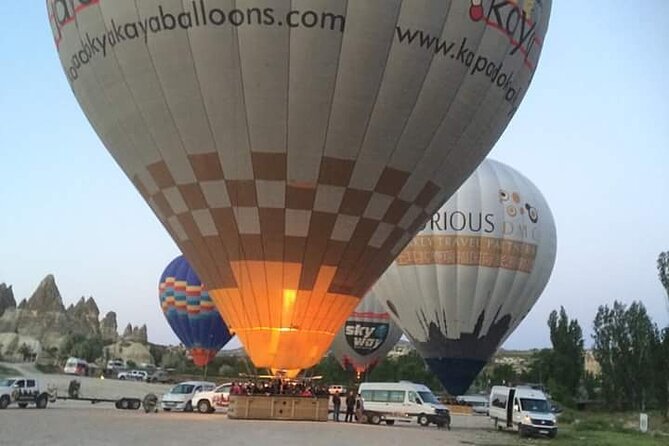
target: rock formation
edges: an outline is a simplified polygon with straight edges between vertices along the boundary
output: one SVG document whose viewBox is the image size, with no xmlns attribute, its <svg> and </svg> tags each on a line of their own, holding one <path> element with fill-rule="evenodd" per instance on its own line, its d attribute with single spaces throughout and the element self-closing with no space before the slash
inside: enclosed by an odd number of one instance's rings
<svg viewBox="0 0 669 446">
<path fill-rule="evenodd" d="M 82 330 L 86 330 L 91 335 L 100 336 L 100 331 L 99 310 L 95 302 L 91 296 L 87 301 L 84 297 L 81 297 L 77 304 L 68 308 L 67 313 L 70 318 L 77 324 L 79 325 Z"/>
<path fill-rule="evenodd" d="M 64 312 L 65 310 L 60 293 L 55 282 L 55 279 L 53 275 L 48 275 L 39 285 L 31 297 L 28 299 L 26 309 L 29 310 L 39 312 Z"/>
<path fill-rule="evenodd" d="M 0 335 L 4 336 L 5 345 L 0 348 L 0 353 L 18 342 L 29 344 L 33 350 L 49 351 L 54 348 L 59 349 L 70 336 L 101 337 L 105 343 L 114 343 L 119 341 L 117 319 L 115 312 L 110 312 L 100 321 L 100 311 L 94 299 L 81 297 L 77 303 L 65 309 L 62 298 L 53 276 L 49 275 L 42 281 L 29 299 L 23 299 L 17 308 L 12 288 L 0 283 Z M 122 339 L 127 344 L 147 344 L 147 326 L 135 327 L 129 324 Z M 142 362 L 149 362 L 150 355 L 147 348 L 143 350 L 138 347 L 133 347 L 132 355 Z M 9 349 L 12 354 L 15 349 Z"/>
<path fill-rule="evenodd" d="M 105 357 L 110 358 L 123 360 L 127 362 L 132 360 L 138 367 L 142 364 L 153 364 L 154 360 L 149 350 L 148 346 L 136 342 L 120 341 L 116 343 L 105 347 Z"/>
<path fill-rule="evenodd" d="M 128 324 L 125 329 L 121 338 L 125 341 L 134 342 L 145 344 L 148 342 L 147 335 L 147 328 L 145 324 L 141 327 L 134 327 L 130 324 Z"/>
<path fill-rule="evenodd" d="M 0 283 L 0 316 L 2 316 L 7 309 L 12 309 L 16 308 L 16 302 L 13 293 L 12 286 L 7 287 L 6 283 Z"/>
<path fill-rule="evenodd" d="M 100 323 L 100 334 L 104 342 L 115 342 L 118 338 L 117 316 L 115 312 L 109 311 L 105 316 Z"/>
</svg>

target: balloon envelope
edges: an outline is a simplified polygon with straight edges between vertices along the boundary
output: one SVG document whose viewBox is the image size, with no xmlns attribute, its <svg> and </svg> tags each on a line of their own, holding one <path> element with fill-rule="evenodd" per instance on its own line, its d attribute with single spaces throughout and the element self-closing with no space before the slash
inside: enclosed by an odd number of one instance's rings
<svg viewBox="0 0 669 446">
<path fill-rule="evenodd" d="M 295 370 L 317 363 L 332 342 L 335 333 L 372 285 L 426 220 L 467 178 L 500 136 L 526 93 L 540 55 L 551 6 L 550 0 L 520 0 L 516 2 L 425 0 L 210 0 L 190 2 L 179 0 L 47 0 L 49 15 L 60 58 L 74 94 L 103 142 L 202 277 L 223 316 L 258 367 Z"/>
<path fill-rule="evenodd" d="M 455 396 L 465 393 L 481 369 L 527 314 L 540 296 L 550 277 L 556 256 L 556 233 L 552 215 L 542 195 L 532 183 L 512 168 L 496 161 L 486 160 L 412 241 L 374 287 L 374 291 L 381 296 L 400 326 L 449 392 Z"/>
<path fill-rule="evenodd" d="M 370 292 L 364 298 L 336 335 L 331 348 L 332 352 L 338 361 L 345 369 L 352 370 L 359 375 L 369 370 L 378 364 L 392 349 L 402 336 L 402 332 L 398 325 L 391 319 L 390 315 L 374 293 Z"/>
<path fill-rule="evenodd" d="M 183 256 L 179 256 L 168 265 L 160 278 L 159 293 L 161 308 L 169 324 L 184 346 L 189 349 L 194 362 L 197 366 L 203 366 L 211 362 L 218 352 L 232 337 L 204 286 Z"/>
</svg>

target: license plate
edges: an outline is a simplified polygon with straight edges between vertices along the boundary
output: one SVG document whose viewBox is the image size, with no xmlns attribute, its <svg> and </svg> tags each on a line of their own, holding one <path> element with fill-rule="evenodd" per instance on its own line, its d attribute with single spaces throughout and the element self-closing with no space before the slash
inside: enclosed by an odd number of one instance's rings
<svg viewBox="0 0 669 446">
<path fill-rule="evenodd" d="M 551 432 L 547 430 L 539 430 L 539 433 L 543 435 L 547 435 Z"/>
</svg>

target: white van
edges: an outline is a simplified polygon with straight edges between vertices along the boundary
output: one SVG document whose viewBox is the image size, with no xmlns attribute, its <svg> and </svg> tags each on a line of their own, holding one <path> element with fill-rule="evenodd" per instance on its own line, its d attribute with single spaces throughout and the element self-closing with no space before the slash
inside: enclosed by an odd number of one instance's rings
<svg viewBox="0 0 669 446">
<path fill-rule="evenodd" d="M 389 425 L 394 424 L 395 420 L 409 421 L 415 418 L 420 425 L 426 426 L 432 423 L 440 427 L 447 426 L 450 430 L 450 414 L 447 408 L 440 403 L 428 387 L 406 381 L 401 381 L 397 383 L 362 383 L 358 390 L 363 399 L 364 413 L 371 424 L 378 424 L 382 421 Z"/>
<path fill-rule="evenodd" d="M 194 407 L 192 399 L 195 394 L 199 392 L 207 392 L 212 390 L 216 387 L 215 383 L 200 381 L 187 381 L 176 385 L 165 394 L 163 396 L 161 400 L 161 406 L 162 410 L 167 411 L 175 410 L 177 411 L 192 412 Z"/>
<path fill-rule="evenodd" d="M 78 358 L 70 357 L 67 361 L 63 369 L 64 374 L 83 376 L 87 374 L 88 370 L 88 364 L 85 360 Z"/>
<path fill-rule="evenodd" d="M 557 435 L 558 428 L 555 415 L 551 411 L 549 402 L 545 395 L 542 391 L 520 386 L 515 388 L 503 386 L 494 386 L 491 391 L 489 405 L 489 415 L 498 429 L 508 428 L 518 431 L 521 437 L 532 435 L 543 435 L 553 438 Z"/>
</svg>

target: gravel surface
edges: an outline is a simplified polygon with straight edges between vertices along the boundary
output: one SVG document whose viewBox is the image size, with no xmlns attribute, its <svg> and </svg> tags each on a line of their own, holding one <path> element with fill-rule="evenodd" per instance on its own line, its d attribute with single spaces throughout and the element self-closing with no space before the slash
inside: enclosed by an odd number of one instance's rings
<svg viewBox="0 0 669 446">
<path fill-rule="evenodd" d="M 113 409 L 108 405 L 92 405 L 79 402 L 59 401 L 45 410 L 11 408 L 0 412 L 0 444 L 17 446 L 66 445 L 70 446 L 125 445 L 172 445 L 219 444 L 241 446 L 290 445 L 319 446 L 323 445 L 406 446 L 494 445 L 513 444 L 516 437 L 511 434 L 498 433 L 493 431 L 486 417 L 454 417 L 452 431 L 431 427 L 423 428 L 414 424 L 401 424 L 393 426 L 377 426 L 340 423 L 278 422 L 229 420 L 224 414 L 170 413 L 145 414 L 139 411 L 122 411 Z"/>
<path fill-rule="evenodd" d="M 0 445 L 24 446 L 59 445 L 75 446 L 120 445 L 200 445 L 219 444 L 239 446 L 329 446 L 333 445 L 352 446 L 423 446 L 480 445 L 499 446 L 516 444 L 517 435 L 495 432 L 486 416 L 453 416 L 452 431 L 431 427 L 424 428 L 412 423 L 399 423 L 394 426 L 375 426 L 329 422 L 325 423 L 228 420 L 224 414 L 168 413 L 146 414 L 142 411 L 123 411 L 114 409 L 110 403 L 91 404 L 83 401 L 59 400 L 45 410 L 9 408 L 0 412 Z M 125 397 L 143 398 L 148 392 L 160 396 L 172 386 L 106 379 L 78 378 L 81 382 L 81 396 L 114 399 Z M 65 375 L 43 375 L 30 366 L 22 366 L 20 372 L 26 376 L 36 376 L 46 385 L 56 385 L 59 396 L 66 396 L 68 384 L 73 377 Z"/>
</svg>

